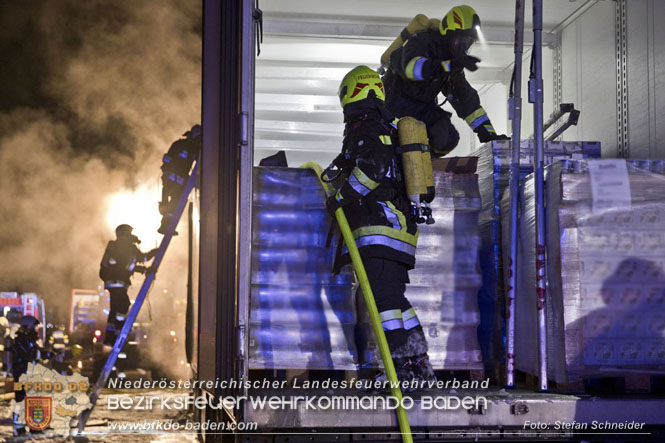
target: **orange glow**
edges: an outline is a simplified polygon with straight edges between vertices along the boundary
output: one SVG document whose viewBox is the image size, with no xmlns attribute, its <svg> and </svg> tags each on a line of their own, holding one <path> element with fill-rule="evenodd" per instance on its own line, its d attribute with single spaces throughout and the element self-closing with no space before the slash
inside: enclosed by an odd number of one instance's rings
<svg viewBox="0 0 665 443">
<path fill-rule="evenodd" d="M 134 228 L 133 233 L 142 241 L 141 248 L 143 250 L 149 249 L 158 243 L 162 237 L 157 231 L 160 225 L 161 219 L 158 209 L 158 202 L 161 197 L 159 185 L 156 183 L 152 186 L 144 185 L 140 186 L 134 190 L 123 190 L 109 197 L 107 207 L 107 224 L 112 231 L 119 225 L 125 223 L 130 225 Z"/>
</svg>

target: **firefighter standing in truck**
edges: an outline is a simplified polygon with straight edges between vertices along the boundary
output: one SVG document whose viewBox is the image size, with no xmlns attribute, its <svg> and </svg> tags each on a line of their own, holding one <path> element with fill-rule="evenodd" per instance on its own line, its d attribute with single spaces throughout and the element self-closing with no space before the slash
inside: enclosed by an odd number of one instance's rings
<svg viewBox="0 0 665 443">
<path fill-rule="evenodd" d="M 104 282 L 104 288 L 110 292 L 110 305 L 104 341 L 105 346 L 112 347 L 125 321 L 130 306 L 130 302 L 127 292 L 131 283 L 130 279 L 134 272 L 146 273 L 146 268 L 138 264 L 150 260 L 157 252 L 156 248 L 146 253 L 141 252 L 136 245 L 140 243 L 139 238 L 132 234 L 133 228 L 126 224 L 120 224 L 115 231 L 117 237 L 115 241 L 110 241 L 107 246 L 101 262 L 99 276 Z M 105 352 L 110 350 L 106 347 Z"/>
<path fill-rule="evenodd" d="M 437 97 L 440 92 L 449 102 L 459 117 L 464 119 L 477 135 L 480 142 L 485 143 L 493 140 L 508 139 L 506 135 L 498 135 L 481 105 L 477 91 L 466 80 L 464 70 L 477 71 L 480 60 L 467 52 L 477 39 L 480 26 L 480 19 L 472 7 L 463 5 L 454 7 L 444 16 L 437 29 L 426 29 L 411 35 L 404 33 L 405 43 L 391 54 L 388 68 L 383 78 L 386 89 L 386 105 L 397 117 L 410 116 L 426 123 L 432 155 L 438 157 L 445 155 L 454 149 L 459 140 L 459 134 L 451 122 L 451 114 L 441 108 L 437 101 Z"/>
<path fill-rule="evenodd" d="M 346 177 L 335 195 L 328 198 L 325 205 L 332 215 L 338 207 L 343 207 L 361 255 L 398 376 L 399 380 L 431 380 L 435 378 L 428 356 L 427 342 L 416 313 L 404 295 L 408 278 L 408 270 L 414 268 L 417 239 L 417 227 L 402 177 L 402 165 L 393 148 L 398 145 L 395 128 L 391 123 L 393 118 L 384 105 L 384 91 L 379 74 L 365 66 L 360 66 L 347 73 L 340 86 L 339 96 L 344 112 L 345 129 L 342 152 L 334 162 Z M 336 268 L 351 261 L 345 247 L 336 263 Z"/>
</svg>

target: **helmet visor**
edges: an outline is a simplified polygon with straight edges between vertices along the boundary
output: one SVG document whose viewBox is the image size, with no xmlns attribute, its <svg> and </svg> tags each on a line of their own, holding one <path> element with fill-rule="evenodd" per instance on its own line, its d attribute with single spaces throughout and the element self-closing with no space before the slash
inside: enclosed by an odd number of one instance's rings
<svg viewBox="0 0 665 443">
<path fill-rule="evenodd" d="M 451 50 L 455 58 L 462 55 L 467 54 L 469 50 L 473 44 L 475 40 L 472 36 L 466 35 L 458 35 L 453 38 L 451 42 Z"/>
</svg>

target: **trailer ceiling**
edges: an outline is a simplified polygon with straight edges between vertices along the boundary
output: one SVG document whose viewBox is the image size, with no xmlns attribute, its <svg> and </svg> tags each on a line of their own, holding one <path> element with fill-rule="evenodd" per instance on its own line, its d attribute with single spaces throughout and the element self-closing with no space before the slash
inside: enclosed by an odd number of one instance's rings
<svg viewBox="0 0 665 443">
<path fill-rule="evenodd" d="M 420 13 L 439 18 L 460 1 L 425 0 L 413 4 L 399 0 L 341 0 L 331 1 L 271 0 L 260 3 L 264 16 L 264 38 L 256 70 L 256 113 L 255 162 L 279 150 L 285 150 L 291 166 L 313 159 L 326 164 L 341 148 L 342 117 L 336 94 L 339 83 L 344 74 L 360 63 L 378 69 L 380 55 L 413 16 Z M 475 44 L 471 52 L 482 60 L 479 71 L 467 74 L 470 81 L 483 95 L 493 85 L 507 85 L 512 71 L 515 2 L 511 0 L 476 0 L 468 2 L 479 14 L 487 44 Z M 558 44 L 558 31 L 597 1 L 557 1 L 544 2 L 544 43 L 553 46 Z M 526 18 L 526 55 L 530 44 L 531 4 L 528 0 Z M 460 146 L 470 143 L 467 129 L 459 127 L 461 136 Z"/>
</svg>

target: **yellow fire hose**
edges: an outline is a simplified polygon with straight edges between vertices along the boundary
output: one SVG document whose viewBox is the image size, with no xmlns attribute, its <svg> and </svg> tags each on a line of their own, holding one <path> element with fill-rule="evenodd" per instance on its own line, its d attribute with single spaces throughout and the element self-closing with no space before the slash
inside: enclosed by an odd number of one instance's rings
<svg viewBox="0 0 665 443">
<path fill-rule="evenodd" d="M 396 412 L 401 434 L 404 443 L 412 443 L 413 440 L 406 410 L 402 407 L 402 395 L 387 341 L 383 330 L 374 298 L 360 254 L 354 239 L 346 217 L 342 208 L 337 208 L 335 215 L 357 276 L 369 314 L 373 330 L 376 337 L 384 367 L 390 386 L 391 393 L 399 402 Z M 323 169 L 317 162 L 307 162 L 299 167 L 313 169 L 320 179 Z M 331 185 L 320 180 L 320 181 L 328 197 L 336 192 Z"/>
</svg>

